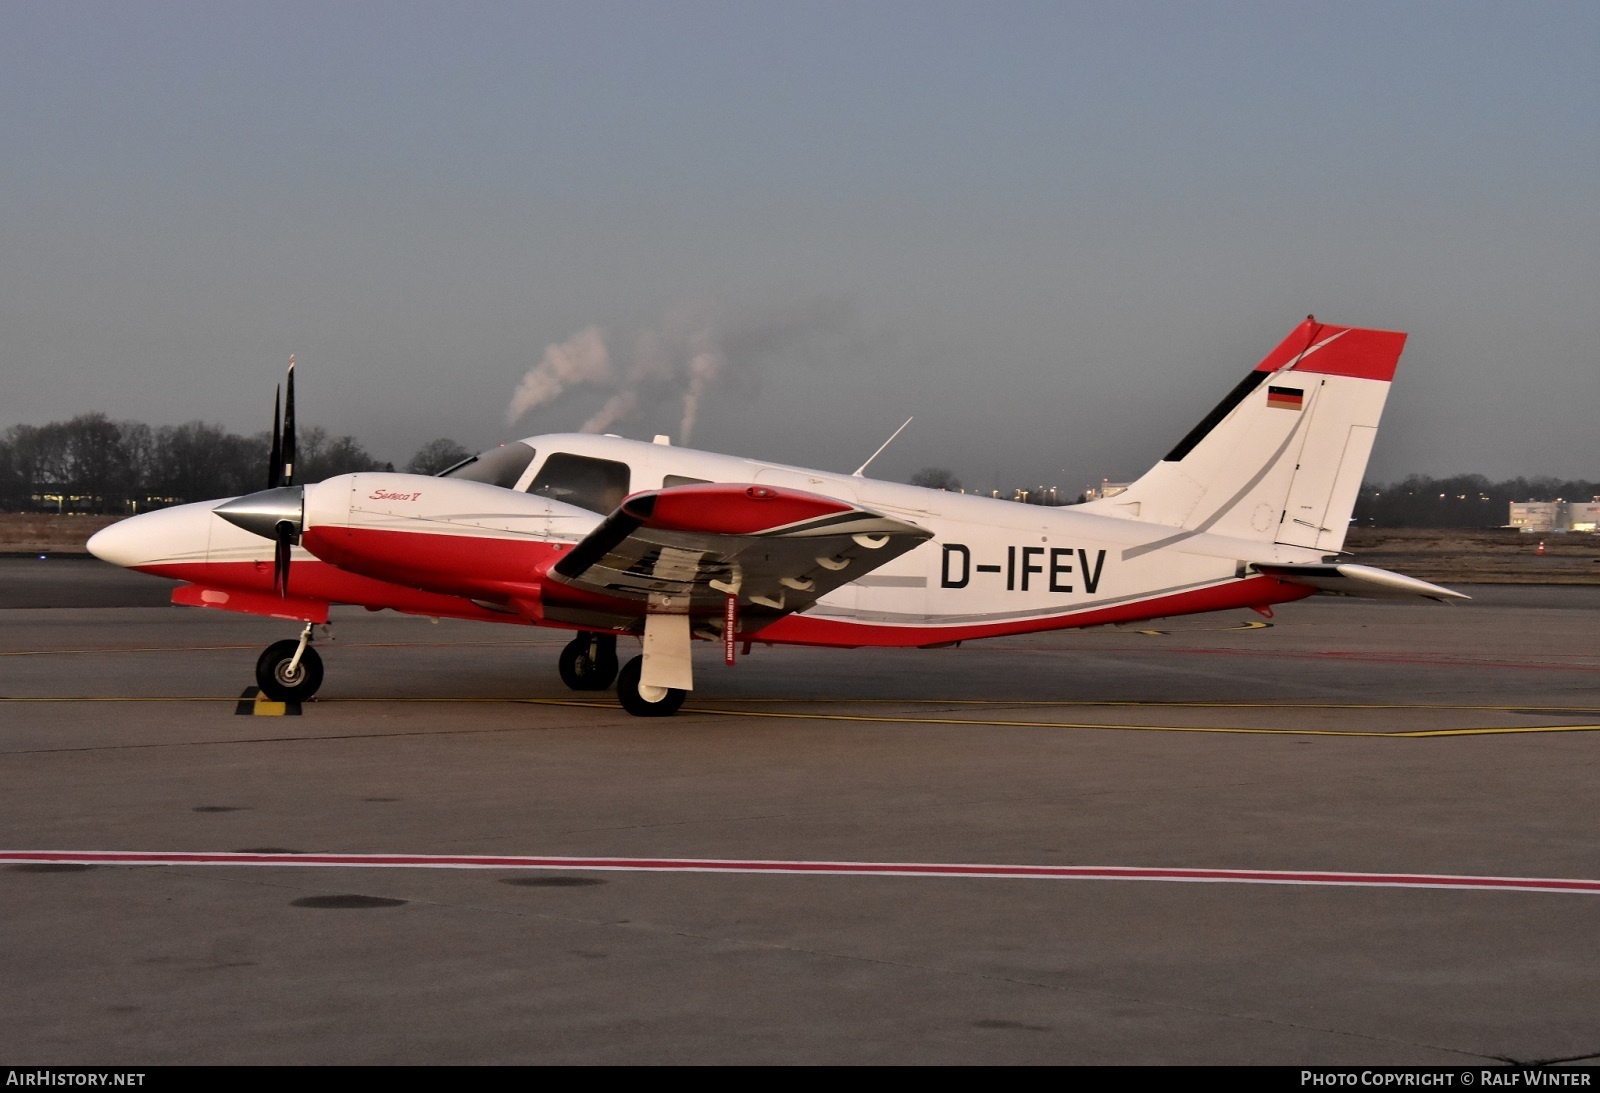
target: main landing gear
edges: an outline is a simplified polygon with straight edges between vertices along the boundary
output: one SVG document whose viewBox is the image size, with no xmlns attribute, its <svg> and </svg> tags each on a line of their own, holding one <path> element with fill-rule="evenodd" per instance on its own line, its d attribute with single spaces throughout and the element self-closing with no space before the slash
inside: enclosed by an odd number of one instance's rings
<svg viewBox="0 0 1600 1093">
<path fill-rule="evenodd" d="M 602 691 L 615 681 L 621 706 L 633 716 L 660 717 L 674 715 L 688 697 L 685 689 L 642 684 L 643 655 L 634 657 L 620 671 L 615 634 L 582 631 L 562 649 L 558 664 L 562 681 L 574 691 Z M 256 678 L 262 695 L 271 701 L 300 703 L 314 697 L 324 679 L 323 661 L 311 644 L 314 625 L 308 624 L 297 639 L 280 640 L 267 647 L 256 662 Z"/>
<path fill-rule="evenodd" d="M 310 645 L 313 627 L 309 622 L 298 639 L 288 639 L 276 642 L 266 648 L 257 661 L 256 678 L 262 695 L 273 701 L 282 702 L 303 702 L 310 699 L 321 686 L 324 676 L 322 659 Z"/>
<path fill-rule="evenodd" d="M 644 685 L 640 681 L 643 664 L 643 656 L 633 657 L 620 671 L 615 635 L 596 632 L 581 632 L 562 649 L 558 663 L 561 680 L 571 689 L 577 691 L 602 691 L 616 681 L 620 703 L 627 712 L 635 716 L 670 716 L 679 709 L 685 700 L 687 692 L 681 689 Z"/>
<path fill-rule="evenodd" d="M 615 635 L 595 632 L 581 632 L 564 647 L 559 657 L 558 668 L 561 679 L 571 689 L 577 691 L 599 691 L 607 689 L 618 676 L 618 661 Z"/>
</svg>

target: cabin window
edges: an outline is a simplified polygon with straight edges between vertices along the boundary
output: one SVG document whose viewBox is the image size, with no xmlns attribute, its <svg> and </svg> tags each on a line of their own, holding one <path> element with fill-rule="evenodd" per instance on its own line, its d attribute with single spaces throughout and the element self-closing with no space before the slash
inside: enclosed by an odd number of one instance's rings
<svg viewBox="0 0 1600 1093">
<path fill-rule="evenodd" d="M 535 449 L 519 441 L 503 445 L 471 457 L 440 472 L 438 477 L 448 477 L 485 483 L 509 489 L 514 487 L 535 456 Z"/>
<path fill-rule="evenodd" d="M 626 463 L 565 453 L 553 453 L 547 459 L 528 488 L 528 492 L 606 515 L 618 507 L 628 492 L 630 469 Z"/>
<path fill-rule="evenodd" d="M 663 488 L 667 488 L 685 485 L 710 484 L 710 480 L 674 474 L 669 474 L 664 477 Z"/>
</svg>

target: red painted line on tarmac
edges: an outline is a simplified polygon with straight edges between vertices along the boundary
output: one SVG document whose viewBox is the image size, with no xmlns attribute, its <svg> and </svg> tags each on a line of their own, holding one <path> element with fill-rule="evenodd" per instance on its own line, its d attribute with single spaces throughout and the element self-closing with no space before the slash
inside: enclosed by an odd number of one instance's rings
<svg viewBox="0 0 1600 1093">
<path fill-rule="evenodd" d="M 1506 890 L 1600 894 L 1600 880 L 1407 873 L 1139 867 L 701 859 L 695 858 L 564 857 L 541 856 L 101 851 L 0 851 L 0 864 L 179 865 L 473 869 L 571 870 L 946 877 L 970 877 L 1000 879 L 1128 880 L 1260 884 Z"/>
</svg>

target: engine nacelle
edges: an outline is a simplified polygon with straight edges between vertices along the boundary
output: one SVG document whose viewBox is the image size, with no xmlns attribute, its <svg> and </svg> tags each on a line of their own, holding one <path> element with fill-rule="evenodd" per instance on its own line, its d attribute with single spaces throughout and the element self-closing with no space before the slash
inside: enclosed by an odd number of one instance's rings
<svg viewBox="0 0 1600 1093">
<path fill-rule="evenodd" d="M 515 600 L 536 600 L 545 569 L 599 522 L 598 514 L 557 501 L 472 481 L 395 473 L 355 473 L 305 486 L 300 544 L 318 558 L 347 571 L 418 589 L 508 604 Z"/>
</svg>

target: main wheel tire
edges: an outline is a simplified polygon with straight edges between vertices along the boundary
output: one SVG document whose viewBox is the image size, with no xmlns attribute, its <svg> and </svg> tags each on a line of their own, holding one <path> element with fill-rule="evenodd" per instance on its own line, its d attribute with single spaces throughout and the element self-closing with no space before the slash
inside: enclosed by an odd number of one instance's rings
<svg viewBox="0 0 1600 1093">
<path fill-rule="evenodd" d="M 642 687 L 640 680 L 643 664 L 643 656 L 632 658 L 622 669 L 617 681 L 618 695 L 621 704 L 628 713 L 641 717 L 653 717 L 670 716 L 676 713 L 686 699 L 687 692 L 679 688 Z"/>
<path fill-rule="evenodd" d="M 589 634 L 582 634 L 563 647 L 558 662 L 558 670 L 563 683 L 574 691 L 601 691 L 609 687 L 618 674 L 618 662 L 615 653 L 615 639 L 610 635 L 597 635 L 593 642 Z"/>
<path fill-rule="evenodd" d="M 259 657 L 256 667 L 256 677 L 261 693 L 271 700 L 282 702 L 303 702 L 315 695 L 324 680 L 323 662 L 315 649 L 308 645 L 293 673 L 287 671 L 300 644 L 297 640 L 287 639 L 271 644 Z"/>
</svg>

